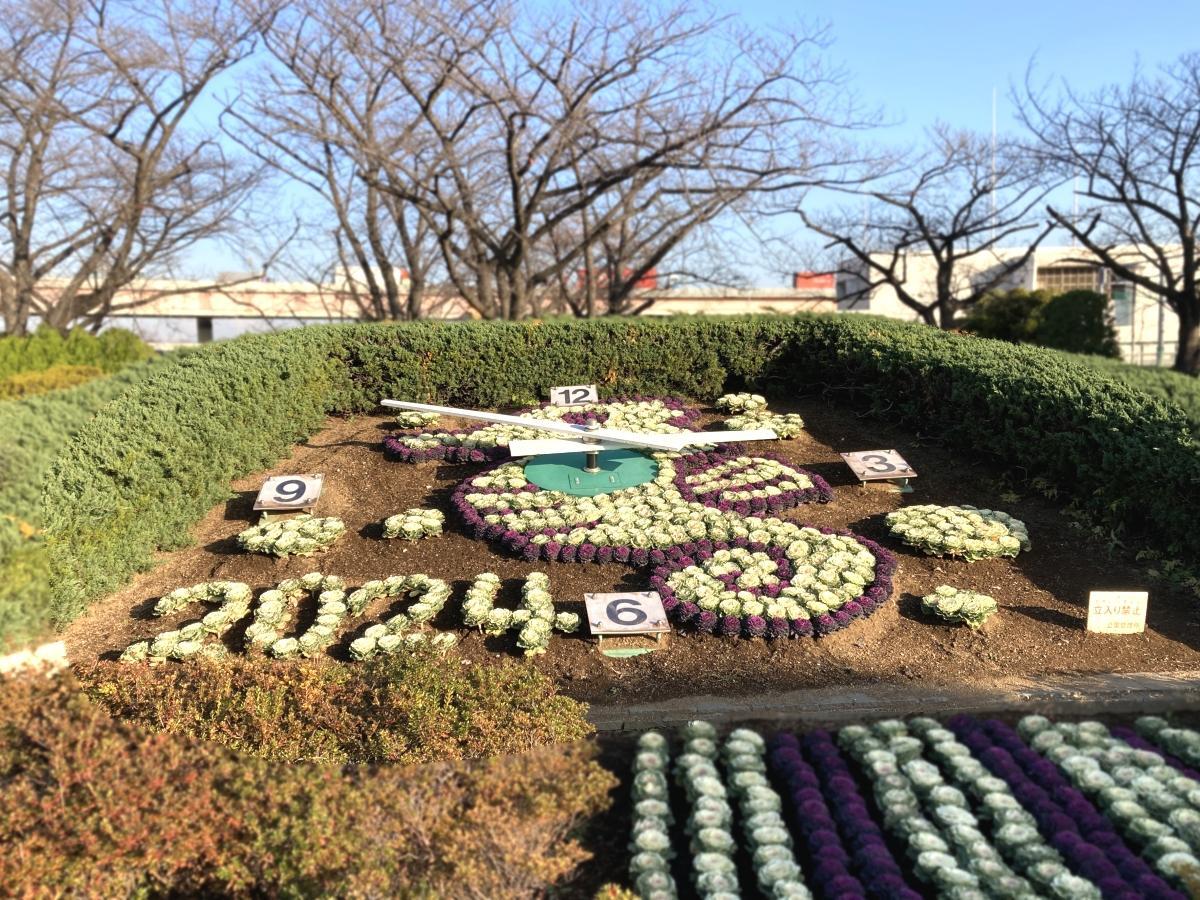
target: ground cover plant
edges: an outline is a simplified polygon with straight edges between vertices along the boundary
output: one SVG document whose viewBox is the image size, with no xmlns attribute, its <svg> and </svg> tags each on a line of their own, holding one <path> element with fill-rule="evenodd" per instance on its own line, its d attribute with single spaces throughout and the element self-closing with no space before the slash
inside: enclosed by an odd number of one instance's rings
<svg viewBox="0 0 1200 900">
<path fill-rule="evenodd" d="M 957 716 L 946 724 L 924 717 L 769 737 L 741 727 L 722 740 L 707 723 L 691 723 L 673 740 L 656 731 L 641 736 L 632 760 L 629 883 L 643 899 L 679 896 L 678 875 L 687 873 L 698 893 L 747 891 L 739 878 L 751 872 L 759 895 L 776 897 L 1003 898 L 1184 898 L 1200 887 L 1199 785 L 1160 744 L 1135 747 L 1099 722 L 1052 722 L 1040 716 L 1025 717 L 1015 729 L 999 721 Z M 1136 724 L 1139 732 L 1156 735 L 1179 730 L 1149 717 Z M 687 802 L 682 807 L 672 802 L 670 772 L 675 774 Z"/>
<path fill-rule="evenodd" d="M 28 897 L 53 892 L 83 896 L 401 896 L 418 889 L 436 896 L 457 896 L 466 882 L 481 896 L 521 899 L 564 884 L 589 855 L 578 840 L 578 827 L 607 806 L 614 779 L 596 763 L 592 746 L 576 743 L 477 762 L 453 761 L 469 745 L 471 728 L 459 726 L 467 742 L 433 741 L 423 760 L 441 752 L 443 758 L 418 767 L 293 763 L 256 756 L 284 748 L 267 743 L 239 752 L 177 734 L 155 734 L 139 725 L 113 720 L 102 706 L 85 698 L 68 675 L 50 679 L 34 675 L 0 681 L 0 874 L 7 893 Z M 249 666 L 224 683 L 230 705 L 268 700 L 268 685 Z M 517 749 L 508 723 L 475 718 L 497 744 L 487 749 Z M 341 687 L 334 699 L 349 701 L 344 684 L 311 678 L 304 693 Z M 571 739 L 570 733 L 550 734 L 536 729 L 520 738 Z M 173 688 L 183 698 L 183 682 Z"/>
<path fill-rule="evenodd" d="M 914 423 L 948 443 L 1055 488 L 1128 541 L 1151 543 L 1159 553 L 1193 559 L 1200 548 L 1181 499 L 1200 472 L 1200 462 L 1180 414 L 1047 351 L 982 342 L 866 317 L 796 316 L 663 323 L 641 322 L 434 324 L 318 328 L 241 339 L 202 350 L 114 405 L 64 451 L 46 485 L 47 550 L 54 589 L 52 615 L 62 623 L 151 561 L 154 550 L 179 546 L 191 525 L 227 492 L 230 478 L 266 464 L 321 423 L 327 412 L 365 410 L 387 394 L 488 406 L 534 400 L 546 384 L 594 380 L 611 393 L 716 397 L 728 383 L 769 382 L 775 390 L 808 389 L 834 381 L 851 401 L 879 402 L 895 421 Z M 423 363 L 431 353 L 442 362 L 435 368 Z M 288 379 L 289 391 L 277 391 L 280 378 Z M 1074 460 L 1090 460 L 1081 471 Z"/>
<path fill-rule="evenodd" d="M 283 761 L 415 764 L 433 760 L 469 758 L 516 753 L 546 744 L 577 742 L 591 733 L 582 704 L 560 695 L 548 677 L 515 661 L 483 666 L 430 646 L 415 646 L 398 655 L 377 655 L 356 666 L 287 661 L 264 665 L 262 660 L 233 655 L 219 662 L 195 659 L 155 668 L 104 661 L 75 667 L 88 694 L 113 715 L 154 730 L 220 743 L 238 752 Z"/>
</svg>

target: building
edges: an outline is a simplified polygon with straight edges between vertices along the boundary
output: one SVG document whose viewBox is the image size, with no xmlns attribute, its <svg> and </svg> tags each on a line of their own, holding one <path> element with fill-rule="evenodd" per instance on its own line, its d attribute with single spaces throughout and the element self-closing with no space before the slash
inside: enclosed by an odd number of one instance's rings
<svg viewBox="0 0 1200 900">
<path fill-rule="evenodd" d="M 215 285 L 211 282 L 154 280 L 139 282 L 120 292 L 114 302 L 114 312 L 104 320 L 103 327 L 121 327 L 134 331 L 159 349 L 209 342 L 251 332 L 271 331 L 302 326 L 363 320 L 363 312 L 346 276 L 332 284 L 237 281 Z M 637 299 L 645 305 L 640 314 L 649 316 L 790 313 L 804 311 L 835 312 L 836 303 L 832 276 L 813 276 L 801 272 L 793 279 L 794 287 L 742 289 L 695 287 L 658 287 L 658 280 L 648 281 Z M 456 293 L 432 288 L 425 296 L 425 319 L 460 320 L 479 318 L 476 312 Z"/>
<path fill-rule="evenodd" d="M 1151 293 L 1114 277 L 1113 273 L 1096 262 L 1089 261 L 1091 253 L 1078 247 L 1039 247 L 1024 265 L 1015 269 L 998 285 L 997 290 L 1018 289 L 1034 290 L 1043 289 L 1056 293 L 1077 289 L 1094 290 L 1109 297 L 1121 353 L 1126 361 L 1142 365 L 1170 365 L 1174 357 L 1179 331 L 1178 316 Z M 850 259 L 841 265 L 835 281 L 838 312 L 866 313 L 913 321 L 920 320 L 917 313 L 902 303 L 891 285 L 870 286 L 864 262 Z M 905 289 L 919 296 L 933 297 L 936 265 L 931 253 L 908 253 L 901 262 Z M 981 253 L 960 263 L 963 292 L 1003 262 L 1023 255 L 1024 249 L 1013 248 Z M 1147 267 L 1134 246 L 1128 248 L 1128 257 L 1135 270 Z M 891 253 L 877 254 L 882 264 L 891 259 Z"/>
</svg>

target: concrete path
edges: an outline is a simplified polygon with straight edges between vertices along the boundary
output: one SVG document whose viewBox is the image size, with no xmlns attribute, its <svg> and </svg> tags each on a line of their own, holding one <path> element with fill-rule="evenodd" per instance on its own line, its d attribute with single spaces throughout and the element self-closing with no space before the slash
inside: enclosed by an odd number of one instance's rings
<svg viewBox="0 0 1200 900">
<path fill-rule="evenodd" d="M 1145 714 L 1200 707 L 1200 671 L 1158 673 L 1107 674 L 1002 679 L 987 687 L 907 683 L 884 683 L 837 689 L 810 689 L 748 697 L 691 696 L 628 706 L 592 705 L 588 717 L 600 732 L 638 731 L 656 727 L 673 727 L 692 719 L 704 719 L 716 723 L 768 723 L 774 726 L 833 726 L 881 718 L 920 715 L 945 716 L 955 714 L 1037 713 L 1063 715 Z"/>
</svg>

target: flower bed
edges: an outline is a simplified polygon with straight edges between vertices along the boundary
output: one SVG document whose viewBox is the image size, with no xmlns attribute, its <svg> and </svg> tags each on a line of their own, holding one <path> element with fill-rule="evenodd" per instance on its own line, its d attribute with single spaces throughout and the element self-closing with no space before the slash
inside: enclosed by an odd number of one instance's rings
<svg viewBox="0 0 1200 900">
<path fill-rule="evenodd" d="M 966 506 L 919 505 L 903 507 L 887 515 L 886 522 L 891 534 L 905 543 L 930 555 L 959 557 L 968 561 L 996 557 L 1015 557 L 1023 550 L 1029 550 L 1031 546 L 1025 524 L 1003 512 Z"/>
<path fill-rule="evenodd" d="M 973 630 L 979 629 L 998 609 L 997 603 L 992 597 L 968 590 L 962 590 L 946 584 L 936 588 L 934 592 L 921 598 L 922 612 L 939 617 L 948 622 L 966 624 Z"/>
<path fill-rule="evenodd" d="M 388 435 L 383 442 L 386 455 L 403 462 L 418 462 L 434 460 L 463 463 L 479 463 L 508 459 L 508 443 L 514 439 L 545 438 L 545 432 L 500 423 L 483 427 L 452 430 L 423 431 Z M 672 398 L 627 397 L 610 399 L 601 403 L 569 407 L 546 405 L 525 410 L 516 414 L 535 419 L 581 424 L 596 422 L 613 428 L 650 433 L 669 433 L 694 429 L 693 422 L 700 415 L 698 410 Z"/>
<path fill-rule="evenodd" d="M 896 560 L 888 551 L 873 542 L 850 533 L 779 523 L 728 544 L 721 542 L 672 549 L 652 575 L 650 585 L 661 594 L 665 610 L 678 625 L 705 632 L 752 637 L 818 636 L 834 632 L 873 612 L 890 597 Z"/>
<path fill-rule="evenodd" d="M 642 736 L 634 762 L 634 798 L 630 874 L 640 897 L 676 897 L 675 877 L 688 870 L 698 894 L 751 892 L 750 877 L 759 896 L 806 897 L 811 886 L 818 898 L 1051 898 L 1062 900 L 1180 900 L 1200 884 L 1200 867 L 1192 851 L 1200 833 L 1200 783 L 1164 763 L 1160 754 L 1126 744 L 1100 723 L 1053 723 L 1041 717 L 1026 717 L 1018 731 L 1000 722 L 958 715 L 944 725 L 925 717 L 841 728 L 835 741 L 827 731 L 773 736 L 768 754 L 759 733 L 739 727 L 722 742 L 713 726 L 694 721 L 682 729 L 672 767 L 686 803 L 673 803 L 666 772 L 671 763 L 670 742 L 657 732 Z M 1150 731 L 1168 727 L 1160 721 L 1142 724 Z M 873 805 L 861 793 L 864 784 L 874 796 Z M 685 867 L 674 856 L 686 851 Z"/>
<path fill-rule="evenodd" d="M 267 521 L 240 532 L 237 536 L 238 545 L 248 551 L 283 557 L 292 556 L 309 556 L 332 545 L 345 531 L 344 521 L 336 517 L 314 517 L 308 514 L 302 514 L 286 520 Z"/>
<path fill-rule="evenodd" d="M 770 539 L 769 531 L 790 535 L 798 527 L 772 519 L 755 519 L 754 513 L 787 509 L 808 501 L 827 502 L 833 493 L 823 479 L 768 458 L 743 456 L 727 449 L 710 453 L 654 454 L 660 468 L 653 481 L 590 498 L 543 490 L 526 480 L 521 462 L 500 463 L 461 483 L 452 496 L 452 506 L 476 537 L 495 541 L 530 560 L 620 562 L 641 565 L 664 562 L 667 549 L 705 541 Z"/>
</svg>

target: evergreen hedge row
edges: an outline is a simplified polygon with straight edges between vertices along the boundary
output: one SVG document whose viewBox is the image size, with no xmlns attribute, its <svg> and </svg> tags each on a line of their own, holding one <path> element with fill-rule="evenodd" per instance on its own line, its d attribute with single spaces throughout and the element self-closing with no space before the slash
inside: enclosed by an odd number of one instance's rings
<svg viewBox="0 0 1200 900">
<path fill-rule="evenodd" d="M 153 356 L 154 351 L 133 332 L 123 329 L 110 329 L 96 336 L 82 328 L 75 328 L 65 337 L 52 327 L 42 325 L 30 336 L 0 336 L 0 380 L 18 373 L 41 371 L 60 365 L 92 366 L 110 373 Z"/>
<path fill-rule="evenodd" d="M 1200 533 L 1193 528 L 1195 498 L 1200 497 L 1200 454 L 1180 410 L 1051 351 L 944 333 L 924 327 L 867 316 L 760 317 L 326 326 L 244 337 L 200 350 L 134 387 L 79 430 L 47 475 L 42 501 L 55 622 L 62 624 L 80 613 L 89 601 L 121 585 L 134 571 L 150 567 L 153 551 L 184 546 L 191 527 L 207 509 L 229 496 L 229 481 L 274 462 L 292 444 L 317 430 L 328 413 L 371 411 L 383 395 L 485 407 L 528 403 L 544 397 L 551 385 L 595 381 L 604 393 L 676 394 L 707 400 L 726 390 L 750 387 L 783 396 L 834 389 L 833 396 L 868 406 L 879 415 L 940 435 L 952 446 L 1003 469 L 1042 478 L 1120 532 L 1192 563 L 1200 559 Z"/>
</svg>

